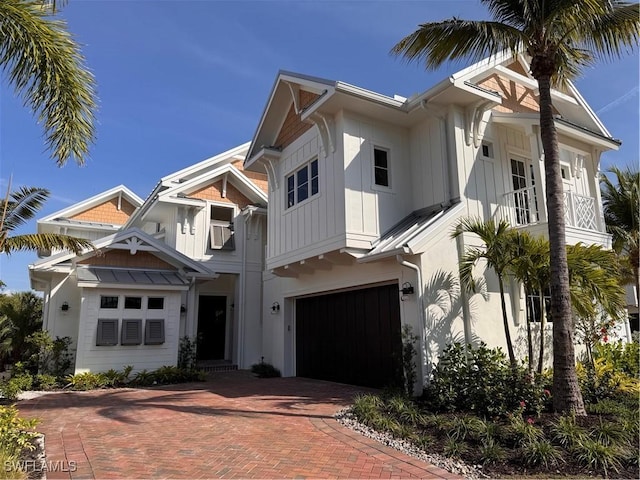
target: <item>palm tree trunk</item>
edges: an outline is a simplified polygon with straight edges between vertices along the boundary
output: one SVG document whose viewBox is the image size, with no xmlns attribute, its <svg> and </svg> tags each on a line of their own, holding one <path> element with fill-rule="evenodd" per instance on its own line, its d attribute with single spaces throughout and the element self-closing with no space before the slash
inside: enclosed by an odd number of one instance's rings
<svg viewBox="0 0 640 480">
<path fill-rule="evenodd" d="M 540 130 L 544 153 L 547 209 L 550 250 L 550 268 L 551 314 L 553 321 L 553 408 L 556 413 L 573 412 L 577 415 L 586 415 L 575 367 L 574 334 L 570 296 L 565 234 L 565 220 L 563 188 L 560 169 L 557 136 L 552 110 L 550 74 L 542 74 L 537 78 L 540 92 Z"/>
<path fill-rule="evenodd" d="M 504 290 L 502 275 L 498 273 L 498 278 L 500 293 L 502 311 L 503 321 L 503 325 L 504 327 L 508 353 L 511 365 L 514 366 L 516 365 L 516 361 L 511 338 L 510 333 L 508 321 Z"/>
</svg>

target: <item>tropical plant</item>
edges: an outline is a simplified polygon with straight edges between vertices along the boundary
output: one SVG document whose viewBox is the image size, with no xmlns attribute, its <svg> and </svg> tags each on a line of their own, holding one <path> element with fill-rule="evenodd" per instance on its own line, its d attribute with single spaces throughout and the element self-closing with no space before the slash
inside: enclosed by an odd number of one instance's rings
<svg viewBox="0 0 640 480">
<path fill-rule="evenodd" d="M 40 233 L 9 236 L 12 232 L 33 218 L 50 194 L 46 189 L 34 187 L 22 187 L 11 193 L 9 184 L 7 195 L 0 206 L 0 253 L 10 254 L 17 251 L 34 250 L 50 250 L 55 249 L 68 250 L 78 253 L 87 248 L 92 248 L 92 243 L 87 240 L 66 235 L 51 233 Z"/>
<path fill-rule="evenodd" d="M 535 237 L 524 231 L 518 231 L 515 236 L 514 253 L 509 269 L 523 285 L 527 302 L 526 308 L 527 328 L 528 362 L 529 370 L 533 372 L 533 359 L 534 355 L 531 329 L 531 325 L 534 320 L 534 313 L 537 309 L 540 313 L 540 337 L 537 373 L 541 374 L 543 369 L 545 346 L 545 327 L 546 313 L 544 293 L 549 284 L 549 242 L 542 237 Z M 536 298 L 539 303 L 534 305 Z"/>
<path fill-rule="evenodd" d="M 93 76 L 86 67 L 78 45 L 67 31 L 66 23 L 54 15 L 56 3 L 40 0 L 3 0 L 0 4 L 0 63 L 10 85 L 43 125 L 46 145 L 59 167 L 64 165 L 72 156 L 79 165 L 83 164 L 95 135 L 94 120 L 96 101 Z"/>
<path fill-rule="evenodd" d="M 504 277 L 513 262 L 512 252 L 516 236 L 515 232 L 506 221 L 502 220 L 497 223 L 492 219 L 485 221 L 475 218 L 463 218 L 458 223 L 452 235 L 454 239 L 465 233 L 471 233 L 477 235 L 485 246 L 481 247 L 468 247 L 462 256 L 459 263 L 461 283 L 469 290 L 475 292 L 477 288 L 477 282 L 473 275 L 473 270 L 479 261 L 485 260 L 488 267 L 494 270 L 498 280 L 501 304 L 503 324 L 508 353 L 511 364 L 515 366 L 516 362 L 508 321 L 504 287 Z"/>
<path fill-rule="evenodd" d="M 581 415 L 586 415 L 575 369 L 572 314 L 569 290 L 569 277 L 566 252 L 563 187 L 559 159 L 558 141 L 551 95 L 552 85 L 562 84 L 578 75 L 582 68 L 591 65 L 599 58 L 616 58 L 637 46 L 640 30 L 640 10 L 638 4 L 631 4 L 617 0 L 481 0 L 494 18 L 488 21 L 472 21 L 455 18 L 443 21 L 423 24 L 393 47 L 392 53 L 408 60 L 424 61 L 427 68 L 435 69 L 447 61 L 466 59 L 477 61 L 506 50 L 515 54 L 524 53 L 530 57 L 530 70 L 538 85 L 539 99 L 540 135 L 544 153 L 546 196 L 550 250 L 551 311 L 553 318 L 554 384 L 553 407 L 557 412 L 574 411 Z"/>
<path fill-rule="evenodd" d="M 11 357 L 12 363 L 28 360 L 30 356 L 34 353 L 26 343 L 26 338 L 33 333 L 40 330 L 42 326 L 42 312 L 43 302 L 42 298 L 32 292 L 18 292 L 10 295 L 0 294 L 0 318 L 5 317 L 8 324 L 10 341 Z M 0 338 L 2 338 L 2 329 L 0 326 Z"/>
<path fill-rule="evenodd" d="M 621 253 L 626 260 L 630 271 L 628 277 L 632 278 L 635 283 L 636 292 L 640 293 L 640 187 L 640 171 L 622 170 L 612 167 L 607 171 L 615 176 L 615 181 L 610 180 L 605 173 L 601 177 L 601 188 L 605 222 L 607 226 L 607 231 L 613 235 L 613 246 L 617 253 Z"/>
</svg>

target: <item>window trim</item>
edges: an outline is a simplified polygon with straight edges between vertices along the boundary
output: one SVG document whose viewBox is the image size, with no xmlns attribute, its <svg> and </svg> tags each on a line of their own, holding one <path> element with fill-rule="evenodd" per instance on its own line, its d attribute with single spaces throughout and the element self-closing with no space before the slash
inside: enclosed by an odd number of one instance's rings
<svg viewBox="0 0 640 480">
<path fill-rule="evenodd" d="M 393 192 L 393 187 L 392 156 L 392 152 L 391 148 L 381 143 L 372 143 L 371 150 L 371 189 L 384 192 Z M 375 150 L 385 151 L 387 155 L 387 168 L 386 166 L 388 186 L 382 185 L 376 183 L 376 169 L 375 160 Z"/>
<path fill-rule="evenodd" d="M 307 202 L 320 194 L 320 165 L 318 156 L 314 156 L 309 160 L 284 176 L 284 180 L 283 187 L 285 195 L 284 196 L 284 210 L 287 211 Z M 298 193 L 300 186 L 298 183 L 298 175 L 303 170 L 307 170 L 307 178 L 306 182 L 307 188 L 307 194 L 306 198 L 300 201 L 298 199 Z M 315 161 L 316 167 L 317 175 L 313 176 L 312 173 L 313 170 L 312 165 Z M 289 190 L 289 179 L 293 177 L 293 190 Z M 294 198 L 293 203 L 289 205 L 289 196 L 291 192 Z M 315 178 L 315 193 L 313 190 L 314 180 Z"/>
<path fill-rule="evenodd" d="M 238 213 L 236 205 L 222 202 L 207 202 L 207 215 L 206 219 L 207 225 L 207 235 L 205 235 L 205 253 L 210 255 L 215 252 L 224 251 L 230 252 L 236 250 L 235 239 L 235 223 L 234 221 L 237 217 Z M 233 244 L 229 247 L 213 247 L 212 245 L 213 233 L 214 227 L 227 228 L 230 232 L 229 240 Z M 211 218 L 213 207 L 230 209 L 232 221 L 227 224 L 221 220 L 215 220 Z"/>
</svg>

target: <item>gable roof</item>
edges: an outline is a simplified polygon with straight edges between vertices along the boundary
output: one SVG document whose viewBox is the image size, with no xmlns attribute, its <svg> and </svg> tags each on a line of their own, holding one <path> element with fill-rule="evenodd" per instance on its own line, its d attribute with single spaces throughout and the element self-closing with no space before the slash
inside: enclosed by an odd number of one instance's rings
<svg viewBox="0 0 640 480">
<path fill-rule="evenodd" d="M 46 271 L 63 264 L 73 264 L 88 258 L 95 257 L 101 249 L 128 250 L 132 255 L 139 251 L 149 252 L 187 274 L 204 275 L 215 279 L 215 274 L 198 262 L 181 253 L 137 228 L 132 228 L 120 231 L 94 242 L 94 249 L 85 249 L 79 256 L 71 252 L 63 252 L 37 261 L 29 266 L 29 271 Z"/>
<path fill-rule="evenodd" d="M 245 143 L 195 164 L 163 177 L 157 184 L 138 210 L 128 220 L 123 228 L 128 228 L 139 222 L 143 221 L 146 216 L 158 202 L 169 202 L 178 204 L 197 205 L 204 205 L 204 201 L 193 199 L 188 199 L 185 192 L 195 191 L 199 185 L 209 184 L 226 175 L 239 190 L 252 201 L 262 205 L 267 205 L 267 195 L 242 172 L 231 164 L 244 159 L 250 143 Z"/>
<path fill-rule="evenodd" d="M 537 83 L 529 73 L 527 58 L 521 55 L 514 58 L 509 52 L 502 52 L 456 72 L 420 94 L 407 98 L 397 96 L 391 97 L 343 82 L 284 71 L 278 73 L 249 148 L 244 168 L 250 168 L 261 158 L 277 157 L 277 152 L 284 147 L 278 144 L 279 131 L 291 109 L 298 115 L 301 122 L 318 125 L 325 149 L 332 144 L 324 138 L 331 127 L 325 115 L 332 115 L 343 109 L 349 109 L 372 117 L 379 116 L 395 124 L 409 126 L 427 115 L 426 110 L 432 105 L 443 107 L 451 104 L 483 111 L 502 105 L 505 98 L 500 92 L 482 84 L 492 75 L 514 82 L 527 92 L 535 103 L 538 96 Z M 613 140 L 610 134 L 571 82 L 567 82 L 566 91 L 552 89 L 552 96 L 557 114 L 566 121 L 576 124 L 596 134 Z M 308 105 L 301 105 L 300 91 L 312 92 L 318 96 Z"/>
<path fill-rule="evenodd" d="M 53 213 L 38 220 L 38 225 L 44 224 L 55 225 L 76 225 L 95 226 L 103 228 L 116 228 L 123 224 L 111 222 L 98 220 L 88 220 L 74 217 L 80 216 L 84 213 L 109 202 L 115 200 L 119 209 L 123 199 L 127 202 L 135 209 L 139 208 L 143 203 L 142 199 L 124 185 L 119 185 L 108 190 Z"/>
</svg>

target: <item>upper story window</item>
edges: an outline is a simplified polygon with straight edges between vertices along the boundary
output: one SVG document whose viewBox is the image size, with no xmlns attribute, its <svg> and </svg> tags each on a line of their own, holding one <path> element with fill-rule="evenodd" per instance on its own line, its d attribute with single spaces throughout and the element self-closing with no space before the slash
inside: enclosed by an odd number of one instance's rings
<svg viewBox="0 0 640 480">
<path fill-rule="evenodd" d="M 234 235 L 234 227 L 233 223 L 234 213 L 234 209 L 229 207 L 215 206 L 211 206 L 210 217 L 210 236 L 209 241 L 210 249 L 215 250 L 235 250 Z"/>
<path fill-rule="evenodd" d="M 375 185 L 385 187 L 390 187 L 390 177 L 389 154 L 389 150 L 379 147 L 374 147 L 374 181 Z"/>
<path fill-rule="evenodd" d="M 493 144 L 492 143 L 487 141 L 483 141 L 481 147 L 482 156 L 486 158 L 494 158 L 493 148 Z"/>
<path fill-rule="evenodd" d="M 286 177 L 287 195 L 287 208 L 291 207 L 318 193 L 319 187 L 318 159 L 315 159 L 310 162 L 295 172 Z"/>
</svg>

